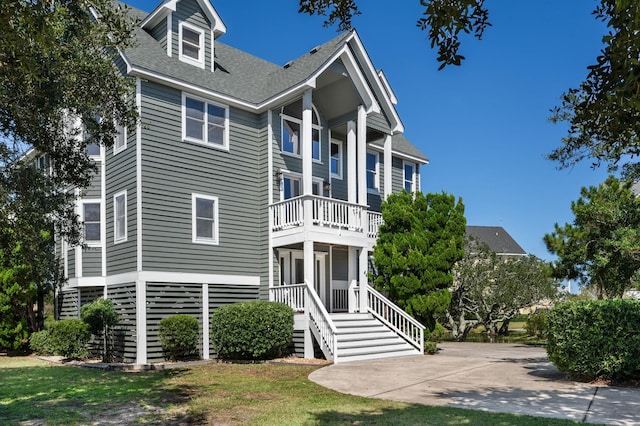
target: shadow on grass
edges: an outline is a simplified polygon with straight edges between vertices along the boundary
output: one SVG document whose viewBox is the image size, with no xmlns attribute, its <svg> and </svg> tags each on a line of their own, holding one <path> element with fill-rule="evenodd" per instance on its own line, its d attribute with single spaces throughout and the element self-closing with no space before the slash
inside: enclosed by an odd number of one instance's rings
<svg viewBox="0 0 640 426">
<path fill-rule="evenodd" d="M 114 413 L 125 411 L 131 416 L 136 414 L 145 415 L 152 413 L 164 415 L 164 407 L 183 404 L 188 400 L 191 390 L 183 386 L 179 388 L 168 386 L 165 382 L 170 378 L 184 373 L 179 370 L 144 372 L 103 371 L 64 366 L 27 366 L 15 368 L 0 368 L 0 407 L 0 424 L 15 424 L 20 422 L 45 420 L 47 424 L 60 424 L 93 421 L 97 418 L 111 417 L 112 424 L 118 424 L 117 419 L 112 418 Z"/>
<path fill-rule="evenodd" d="M 382 409 L 377 411 L 351 414 L 337 411 L 325 411 L 315 415 L 313 424 L 332 425 L 443 425 L 506 426 L 537 426 L 541 424 L 548 425 L 571 425 L 576 423 L 570 421 L 557 419 L 543 419 L 534 417 L 497 413 L 489 413 L 459 408 L 432 407 L 417 405 L 412 405 L 404 408 Z"/>
</svg>

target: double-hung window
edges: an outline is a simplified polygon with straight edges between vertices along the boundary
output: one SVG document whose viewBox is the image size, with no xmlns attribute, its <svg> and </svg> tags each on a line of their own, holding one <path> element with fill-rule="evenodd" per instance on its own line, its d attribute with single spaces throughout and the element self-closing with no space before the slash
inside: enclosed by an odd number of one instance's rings
<svg viewBox="0 0 640 426">
<path fill-rule="evenodd" d="M 199 28 L 188 24 L 184 22 L 180 22 L 179 27 L 179 60 L 204 68 L 205 32 Z"/>
<path fill-rule="evenodd" d="M 127 132 L 125 127 L 116 124 L 117 133 L 114 139 L 113 152 L 114 155 L 126 149 L 127 143 Z"/>
<path fill-rule="evenodd" d="M 193 243 L 212 244 L 216 245 L 219 243 L 218 226 L 218 197 L 198 194 L 192 194 L 192 239 Z"/>
<path fill-rule="evenodd" d="M 330 146 L 330 170 L 332 178 L 342 179 L 343 172 L 342 147 L 342 142 L 337 140 L 332 140 Z"/>
<path fill-rule="evenodd" d="M 302 127 L 302 102 L 299 100 L 284 107 L 282 111 L 281 142 L 281 152 L 296 156 L 302 156 L 301 147 L 302 135 L 301 131 Z M 320 139 L 321 129 L 317 112 L 313 108 L 312 115 L 312 132 L 311 151 L 313 161 L 321 162 L 321 143 Z"/>
<path fill-rule="evenodd" d="M 407 192 L 412 193 L 417 191 L 416 184 L 416 174 L 415 172 L 416 168 L 414 164 L 405 162 L 403 166 L 403 187 Z"/>
<path fill-rule="evenodd" d="M 369 192 L 378 192 L 379 188 L 379 168 L 378 153 L 372 152 L 366 152 L 366 178 L 367 188 Z"/>
<path fill-rule="evenodd" d="M 101 243 L 101 207 L 100 202 L 85 202 L 81 205 L 83 209 L 82 214 L 84 229 L 84 241 L 89 245 L 96 245 Z"/>
<path fill-rule="evenodd" d="M 211 147 L 228 150 L 228 140 L 229 112 L 228 107 L 217 104 L 195 97 L 183 94 L 183 140 L 206 144 Z"/>
<path fill-rule="evenodd" d="M 114 244 L 115 244 L 127 241 L 127 199 L 126 201 L 127 194 L 126 190 L 114 195 L 113 201 L 114 221 Z"/>
</svg>

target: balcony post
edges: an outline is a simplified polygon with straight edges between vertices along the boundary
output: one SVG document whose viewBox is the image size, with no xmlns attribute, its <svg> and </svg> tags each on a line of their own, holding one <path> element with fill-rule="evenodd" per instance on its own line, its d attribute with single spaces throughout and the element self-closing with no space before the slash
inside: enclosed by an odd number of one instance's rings
<svg viewBox="0 0 640 426">
<path fill-rule="evenodd" d="M 348 200 L 349 203 L 357 203 L 357 191 L 356 160 L 356 125 L 354 121 L 347 121 L 347 172 Z"/>
<path fill-rule="evenodd" d="M 359 280 L 359 303 L 360 313 L 367 313 L 368 311 L 368 251 L 366 247 L 362 247 L 360 250 L 359 261 L 359 268 L 360 273 Z"/>
<path fill-rule="evenodd" d="M 392 193 L 392 135 L 386 135 L 384 143 L 384 199 L 386 200 L 388 196 Z"/>
<path fill-rule="evenodd" d="M 368 204 L 367 196 L 366 165 L 366 145 L 367 141 L 366 139 L 367 117 L 364 106 L 360 105 L 358 108 L 357 135 L 357 163 L 358 167 L 357 171 L 358 193 L 358 203 L 363 206 L 367 206 Z"/>
<path fill-rule="evenodd" d="M 355 313 L 356 311 L 357 302 L 355 292 L 355 287 L 357 286 L 358 282 L 356 263 L 356 247 L 350 246 L 348 250 L 348 278 L 349 282 L 348 289 L 348 309 L 349 313 Z"/>
</svg>

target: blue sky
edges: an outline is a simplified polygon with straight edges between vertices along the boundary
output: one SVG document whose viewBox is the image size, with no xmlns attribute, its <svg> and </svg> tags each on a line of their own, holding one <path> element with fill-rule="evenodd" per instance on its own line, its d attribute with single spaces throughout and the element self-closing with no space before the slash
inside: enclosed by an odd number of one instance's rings
<svg viewBox="0 0 640 426">
<path fill-rule="evenodd" d="M 362 13 L 352 21 L 375 67 L 383 69 L 398 99 L 397 109 L 405 126 L 405 135 L 430 158 L 430 164 L 421 169 L 423 192 L 449 192 L 463 199 L 468 225 L 503 226 L 526 251 L 545 259 L 552 259 L 542 241 L 543 235 L 552 231 L 555 222 L 563 224 L 572 220 L 570 202 L 578 198 L 581 186 L 599 185 L 606 177 L 606 169 L 592 170 L 589 161 L 567 170 L 557 170 L 557 164 L 545 159 L 545 155 L 558 146 L 566 132 L 566 125 L 549 123 L 550 109 L 557 105 L 563 92 L 578 85 L 587 75 L 587 66 L 595 62 L 605 29 L 590 13 L 597 3 L 593 0 L 487 1 L 492 24 L 481 42 L 472 37 L 463 39 L 462 53 L 467 58 L 461 67 L 448 67 L 440 71 L 425 36 L 415 25 L 421 13 L 420 1 L 416 0 L 395 3 L 369 0 L 359 0 Z M 294 0 L 276 0 L 252 2 L 233 0 L 213 0 L 213 5 L 227 26 L 227 32 L 220 41 L 277 64 L 284 64 L 336 35 L 335 28 L 323 28 L 323 18 L 298 14 L 298 2 Z M 160 2 L 152 0 L 128 0 L 129 4 L 150 12 Z"/>
</svg>

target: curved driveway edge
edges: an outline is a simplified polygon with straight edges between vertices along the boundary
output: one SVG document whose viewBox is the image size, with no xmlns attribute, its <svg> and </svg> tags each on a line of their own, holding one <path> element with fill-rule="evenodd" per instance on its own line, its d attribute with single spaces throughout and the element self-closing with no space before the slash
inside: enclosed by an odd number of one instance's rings
<svg viewBox="0 0 640 426">
<path fill-rule="evenodd" d="M 439 344 L 439 354 L 354 362 L 333 365 L 316 370 L 308 378 L 314 382 L 339 392 L 368 397 L 429 405 L 439 405 L 479 410 L 568 419 L 582 422 L 629 426 L 640 425 L 640 389 L 600 386 L 569 381 L 548 361 L 545 349 L 525 345 L 447 342 Z"/>
</svg>

